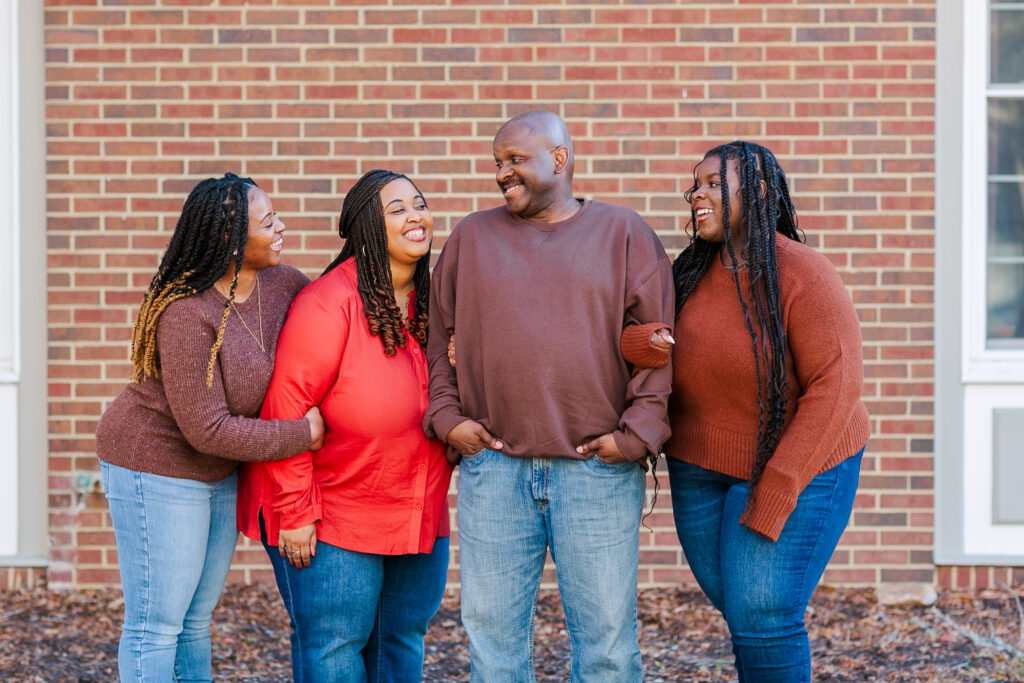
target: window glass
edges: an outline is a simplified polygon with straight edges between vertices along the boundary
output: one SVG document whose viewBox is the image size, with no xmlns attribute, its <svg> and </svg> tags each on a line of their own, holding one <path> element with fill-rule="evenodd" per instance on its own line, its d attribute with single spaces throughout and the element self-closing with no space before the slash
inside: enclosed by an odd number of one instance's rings
<svg viewBox="0 0 1024 683">
<path fill-rule="evenodd" d="M 1004 3 L 995 2 L 990 13 L 990 82 L 994 84 L 1011 84 L 1024 83 L 1024 2 Z"/>
<path fill-rule="evenodd" d="M 988 186 L 986 244 L 986 347 L 993 349 L 1024 349 L 1024 98 L 990 97 L 988 103 Z"/>
</svg>

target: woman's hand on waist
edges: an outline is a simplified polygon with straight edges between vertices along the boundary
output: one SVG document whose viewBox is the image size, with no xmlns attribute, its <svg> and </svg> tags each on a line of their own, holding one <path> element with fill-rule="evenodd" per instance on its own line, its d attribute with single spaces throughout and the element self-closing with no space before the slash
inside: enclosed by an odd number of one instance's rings
<svg viewBox="0 0 1024 683">
<path fill-rule="evenodd" d="M 325 424 L 321 412 L 317 406 L 313 406 L 306 412 L 304 417 L 308 420 L 310 427 L 310 432 L 311 436 L 310 443 L 310 450 L 319 450 L 323 445 L 325 434 Z"/>
</svg>

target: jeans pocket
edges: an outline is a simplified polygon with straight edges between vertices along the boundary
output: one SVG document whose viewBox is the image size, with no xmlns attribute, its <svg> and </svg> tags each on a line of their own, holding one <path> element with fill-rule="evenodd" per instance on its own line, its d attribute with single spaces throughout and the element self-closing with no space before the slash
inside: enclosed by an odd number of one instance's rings
<svg viewBox="0 0 1024 683">
<path fill-rule="evenodd" d="M 460 465 L 466 463 L 473 463 L 475 464 L 486 460 L 493 451 L 485 447 L 477 452 L 469 455 L 463 455 Z"/>
<path fill-rule="evenodd" d="M 631 467 L 639 468 L 638 464 L 632 461 L 626 460 L 619 463 L 609 463 L 602 460 L 596 455 L 589 458 L 585 461 L 590 468 L 594 470 L 614 473 L 626 471 L 632 471 Z"/>
</svg>

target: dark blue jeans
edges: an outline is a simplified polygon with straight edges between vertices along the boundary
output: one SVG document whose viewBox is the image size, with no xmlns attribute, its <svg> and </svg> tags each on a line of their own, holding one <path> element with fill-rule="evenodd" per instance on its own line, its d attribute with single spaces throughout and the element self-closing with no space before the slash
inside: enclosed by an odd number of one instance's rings
<svg viewBox="0 0 1024 683">
<path fill-rule="evenodd" d="M 667 459 L 676 528 L 684 553 L 699 585 L 728 622 L 740 683 L 789 683 L 811 681 L 810 652 L 804 616 L 809 600 L 850 518 L 864 450 L 811 480 L 799 497 L 777 543 L 738 523 L 748 501 L 746 481 L 701 468 L 672 458 Z"/>
<path fill-rule="evenodd" d="M 389 556 L 350 551 L 319 541 L 309 568 L 297 570 L 280 557 L 277 547 L 264 546 L 272 562 L 279 589 L 290 617 L 293 631 L 291 636 L 293 677 L 296 682 L 404 683 L 421 679 L 424 653 L 423 642 L 428 623 L 439 607 L 446 582 L 450 539 L 441 537 L 436 539 L 431 553 Z"/>
</svg>

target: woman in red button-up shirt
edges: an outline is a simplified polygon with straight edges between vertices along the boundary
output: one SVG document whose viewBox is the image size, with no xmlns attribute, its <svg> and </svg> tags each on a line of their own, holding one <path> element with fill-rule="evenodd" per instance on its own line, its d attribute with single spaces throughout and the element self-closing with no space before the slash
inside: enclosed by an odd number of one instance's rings
<svg viewBox="0 0 1024 683">
<path fill-rule="evenodd" d="M 345 196 L 338 232 L 346 241 L 342 252 L 321 277 L 302 290 L 293 303 L 279 341 L 274 373 L 260 416 L 266 418 L 301 417 L 312 405 L 320 408 L 327 427 L 323 448 L 273 463 L 260 463 L 245 469 L 240 479 L 239 526 L 245 535 L 262 540 L 273 563 L 278 585 L 292 621 L 292 664 L 295 681 L 412 681 L 421 678 L 424 636 L 428 622 L 438 608 L 446 580 L 449 532 L 447 494 L 451 473 L 442 442 L 425 437 L 420 424 L 428 404 L 428 371 L 423 352 L 426 340 L 432 218 L 422 194 L 406 176 L 376 169 L 363 176 Z"/>
</svg>

